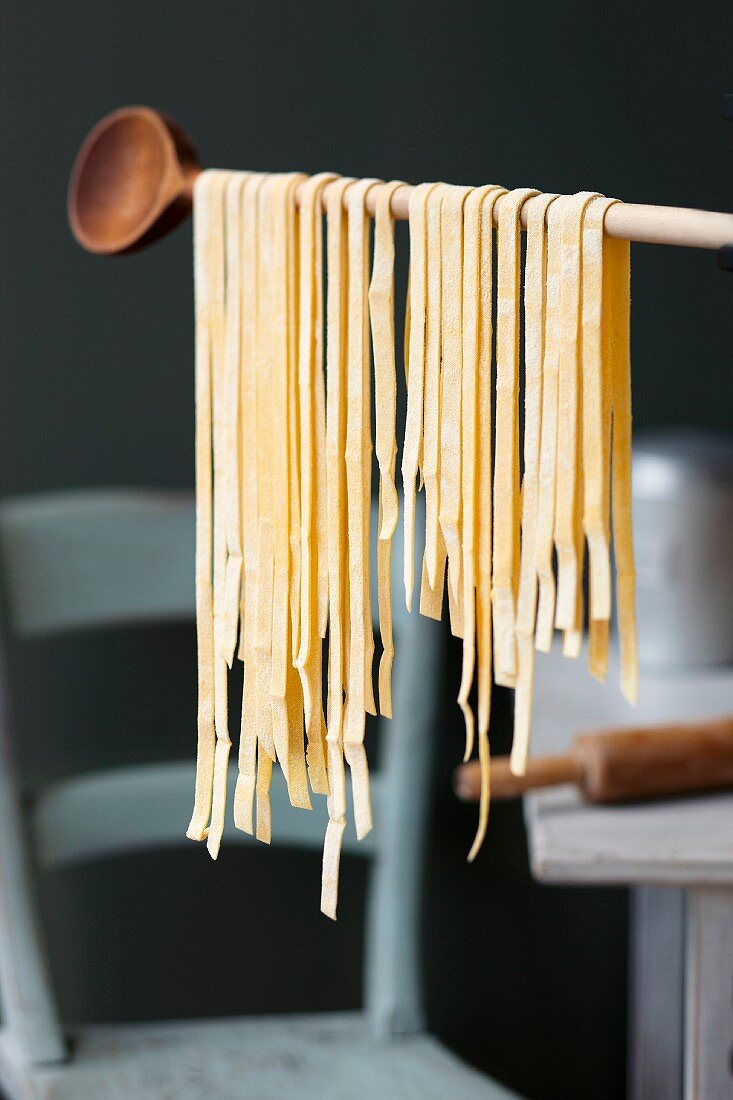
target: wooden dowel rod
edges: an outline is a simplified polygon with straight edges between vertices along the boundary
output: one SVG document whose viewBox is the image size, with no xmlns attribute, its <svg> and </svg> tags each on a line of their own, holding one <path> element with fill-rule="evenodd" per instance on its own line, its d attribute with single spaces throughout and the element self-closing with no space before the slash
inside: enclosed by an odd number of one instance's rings
<svg viewBox="0 0 733 1100">
<path fill-rule="evenodd" d="M 624 203 L 620 202 L 610 207 L 605 220 L 605 229 L 608 236 L 637 242 L 670 245 L 713 250 L 733 241 L 733 214 L 683 208 Z M 408 220 L 409 202 L 413 187 L 406 184 L 393 192 L 391 203 L 392 213 L 397 220 Z M 370 215 L 375 213 L 378 190 L 376 185 L 367 195 L 366 206 Z M 522 227 L 526 226 L 530 198 L 521 211 Z M 501 199 L 494 205 L 494 219 L 497 225 Z"/>
</svg>

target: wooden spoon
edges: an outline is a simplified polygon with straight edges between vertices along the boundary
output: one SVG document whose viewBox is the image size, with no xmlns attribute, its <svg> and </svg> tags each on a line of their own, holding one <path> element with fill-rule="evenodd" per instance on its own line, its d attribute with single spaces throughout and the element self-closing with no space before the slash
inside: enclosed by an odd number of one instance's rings
<svg viewBox="0 0 733 1100">
<path fill-rule="evenodd" d="M 201 169 L 196 152 L 186 134 L 164 113 L 146 107 L 132 106 L 119 109 L 105 116 L 89 133 L 79 151 L 72 170 L 68 198 L 68 216 L 71 229 L 78 243 L 88 251 L 102 255 L 128 253 L 151 244 L 184 220 L 191 211 L 193 184 Z"/>
</svg>

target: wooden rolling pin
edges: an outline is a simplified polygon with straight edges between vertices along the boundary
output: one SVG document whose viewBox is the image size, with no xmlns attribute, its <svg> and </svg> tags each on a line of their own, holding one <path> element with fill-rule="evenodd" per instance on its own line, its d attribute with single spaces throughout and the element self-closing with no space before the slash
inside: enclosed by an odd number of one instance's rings
<svg viewBox="0 0 733 1100">
<path fill-rule="evenodd" d="M 588 802 L 609 803 L 696 791 L 733 787 L 733 715 L 702 723 L 603 731 L 578 735 L 566 754 L 529 758 L 525 776 L 514 776 L 509 769 L 509 757 L 493 757 L 491 761 L 491 797 L 498 799 L 514 798 L 531 789 L 570 783 L 576 784 Z M 480 793 L 480 774 L 478 760 L 457 768 L 454 784 L 456 793 L 463 801 L 477 801 Z"/>
</svg>

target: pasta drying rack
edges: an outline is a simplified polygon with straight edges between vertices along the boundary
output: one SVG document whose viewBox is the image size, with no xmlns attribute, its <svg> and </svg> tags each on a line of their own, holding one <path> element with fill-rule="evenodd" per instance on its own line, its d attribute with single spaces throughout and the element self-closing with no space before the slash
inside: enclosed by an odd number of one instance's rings
<svg viewBox="0 0 733 1100">
<path fill-rule="evenodd" d="M 102 256 L 133 252 L 158 240 L 182 222 L 192 212 L 194 183 L 202 169 L 192 142 L 178 124 L 163 113 L 142 105 L 121 108 L 104 117 L 89 133 L 77 155 L 70 182 L 68 212 L 71 229 L 82 248 Z M 733 213 L 618 202 L 608 209 L 604 226 L 607 236 L 638 242 L 717 250 L 721 268 L 733 269 Z M 391 205 L 395 219 L 407 219 L 411 186 L 406 184 L 394 190 Z M 379 188 L 372 188 L 367 198 L 367 210 L 373 214 Z M 733 118 L 733 95 L 724 98 L 724 114 Z"/>
</svg>

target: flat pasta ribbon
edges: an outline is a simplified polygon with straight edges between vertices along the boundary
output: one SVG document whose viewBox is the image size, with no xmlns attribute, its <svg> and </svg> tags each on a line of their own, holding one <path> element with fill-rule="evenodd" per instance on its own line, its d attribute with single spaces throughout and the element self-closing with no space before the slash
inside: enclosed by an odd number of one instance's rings
<svg viewBox="0 0 733 1100">
<path fill-rule="evenodd" d="M 478 421 L 478 383 L 480 364 L 480 350 L 486 323 L 486 300 L 482 297 L 481 272 L 481 254 L 484 243 L 481 230 L 482 208 L 489 195 L 498 189 L 495 184 L 474 189 L 466 196 L 463 211 L 462 284 L 462 345 L 460 461 L 462 510 L 462 597 L 464 624 L 462 675 L 458 701 L 464 716 L 466 739 L 464 761 L 469 759 L 473 749 L 475 721 L 469 701 L 475 666 L 476 600 L 477 474 L 477 433 L 486 430 L 486 425 Z"/>
<path fill-rule="evenodd" d="M 461 475 L 461 436 L 462 380 L 463 288 L 464 204 L 473 189 L 445 185 L 441 207 L 441 346 L 440 417 L 439 522 L 447 554 L 449 595 L 453 606 L 452 621 L 459 636 L 463 631 L 463 593 L 461 589 L 462 554 L 461 547 L 462 494 Z"/>
<path fill-rule="evenodd" d="M 563 208 L 568 197 L 561 196 L 551 205 L 547 214 L 547 253 L 545 338 L 542 365 L 542 385 L 539 472 L 534 554 L 539 596 L 536 615 L 535 648 L 546 653 L 551 649 L 555 606 L 555 580 L 553 564 L 553 547 L 558 419 L 558 386 L 560 346 L 561 274 Z"/>
<path fill-rule="evenodd" d="M 402 456 L 402 472 L 404 503 L 404 580 L 407 611 L 411 611 L 414 585 L 414 533 L 416 498 L 416 482 L 422 449 L 425 384 L 426 321 L 427 305 L 427 201 L 436 184 L 419 184 L 412 190 L 409 203 L 410 271 L 408 294 L 409 320 L 405 327 L 407 384 L 407 407 Z"/>
<path fill-rule="evenodd" d="M 516 679 L 515 604 L 518 591 L 520 522 L 519 489 L 519 433 L 518 410 L 520 250 L 520 217 L 522 206 L 537 191 L 527 188 L 520 188 L 507 193 L 502 199 L 499 209 L 497 243 L 496 418 L 496 450 L 494 476 L 494 541 L 492 591 L 494 646 L 494 676 L 497 684 L 513 687 Z"/>
<path fill-rule="evenodd" d="M 213 385 L 214 361 L 223 353 L 224 257 L 224 188 L 228 174 L 209 170 L 201 173 L 194 184 L 194 277 L 196 324 L 196 565 L 195 569 L 198 673 L 198 736 L 195 799 L 193 812 L 186 836 L 201 841 L 206 838 L 212 799 L 216 739 L 215 722 L 215 653 L 213 587 Z"/>
<path fill-rule="evenodd" d="M 492 569 L 493 547 L 492 452 L 492 329 L 494 209 L 497 199 L 506 194 L 505 188 L 497 187 L 484 197 L 480 205 L 479 234 L 480 240 L 478 342 L 476 466 L 476 639 L 478 744 L 481 778 L 478 827 L 468 858 L 472 862 L 481 848 L 487 829 L 490 799 L 490 751 L 488 733 L 489 729 L 492 683 Z"/>
<path fill-rule="evenodd" d="M 425 323 L 425 370 L 422 457 L 422 473 L 425 490 L 425 545 L 424 558 L 427 583 L 432 590 L 439 590 L 436 597 L 442 606 L 443 577 L 446 557 L 446 550 L 439 522 L 440 416 L 441 326 L 442 265 L 441 260 L 441 208 L 447 185 L 439 183 L 434 185 L 427 199 L 427 301 Z"/>
<path fill-rule="evenodd" d="M 300 403 L 300 550 L 301 554 L 300 647 L 296 663 L 300 674 L 304 699 L 308 770 L 313 791 L 328 794 L 325 730 L 322 702 L 322 644 L 328 600 L 328 565 L 326 541 L 325 420 L 325 399 L 323 395 L 322 198 L 324 188 L 335 179 L 334 173 L 322 173 L 308 180 L 301 188 L 300 229 L 300 297 L 299 306 L 300 340 L 298 367 Z"/>
<path fill-rule="evenodd" d="M 359 840 L 371 830 L 372 824 L 368 766 L 364 741 L 366 712 L 374 712 L 372 680 L 373 639 L 369 571 L 369 530 L 371 507 L 371 456 L 370 393 L 371 389 L 367 289 L 369 249 L 369 235 L 365 206 L 366 194 L 379 180 L 365 179 L 354 183 L 350 189 L 348 203 L 348 325 L 346 467 L 349 561 L 349 602 L 350 636 L 349 669 L 344 727 L 344 753 L 351 772 L 356 832 Z"/>
<path fill-rule="evenodd" d="M 579 513 L 582 499 L 579 482 L 583 467 L 577 460 L 582 453 L 581 428 L 581 381 L 579 356 L 581 335 L 581 250 L 583 225 L 587 208 L 597 195 L 589 192 L 581 192 L 566 199 L 562 231 L 562 265 L 558 394 L 558 427 L 556 491 L 554 538 L 557 555 L 557 580 L 555 628 L 566 631 L 576 631 L 579 617 L 578 598 L 582 596 L 582 551 L 579 557 Z"/>
<path fill-rule="evenodd" d="M 611 387 L 611 327 L 608 309 L 610 302 L 610 287 L 604 287 L 604 253 L 603 228 L 606 211 L 618 200 L 599 197 L 588 205 L 583 225 L 582 272 L 582 380 L 584 494 L 583 523 L 589 553 L 589 671 L 596 679 L 605 680 L 608 660 L 609 623 L 611 615 L 610 510 Z M 604 303 L 606 307 L 607 323 L 603 325 Z"/>
<path fill-rule="evenodd" d="M 259 513 L 257 471 L 257 389 L 259 292 L 258 259 L 260 242 L 259 193 L 265 179 L 264 174 L 251 174 L 246 182 L 242 198 L 242 263 L 241 374 L 240 391 L 242 444 L 241 449 L 241 509 L 244 562 L 244 600 L 240 633 L 240 655 L 243 662 L 242 702 L 237 782 L 234 797 L 234 821 L 236 827 L 250 834 L 254 832 L 253 811 L 257 766 L 257 656 L 255 651 Z"/>
<path fill-rule="evenodd" d="M 345 192 L 353 180 L 346 178 L 330 184 L 326 192 L 327 248 L 327 383 L 326 401 L 327 545 L 329 581 L 329 647 L 327 715 L 327 740 L 329 791 L 328 806 L 329 819 L 324 845 L 321 896 L 321 911 L 332 919 L 336 917 L 340 855 L 346 820 L 346 791 L 343 751 L 343 695 L 346 684 L 345 664 L 347 635 L 345 594 L 348 584 L 348 552 L 346 506 L 346 472 L 345 467 L 347 375 L 347 227 L 344 203 Z"/>
<path fill-rule="evenodd" d="M 632 524 L 631 439 L 630 318 L 630 242 L 607 238 L 604 242 L 604 274 L 609 290 L 608 315 L 611 345 L 611 385 L 613 416 L 612 447 L 612 504 L 614 547 L 616 570 L 616 599 L 621 652 L 621 692 L 630 703 L 636 704 L 638 689 L 638 654 L 635 607 L 635 575 Z"/>
<path fill-rule="evenodd" d="M 539 485 L 542 394 L 542 368 L 545 343 L 547 254 L 547 235 L 546 218 L 549 207 L 558 196 L 545 193 L 530 199 L 528 203 L 524 288 L 524 358 L 525 380 L 524 429 L 524 472 L 522 486 L 522 501 L 520 578 L 515 631 L 517 648 L 517 673 L 515 693 L 514 732 L 510 762 L 511 770 L 516 774 L 524 774 L 529 744 L 534 673 L 534 638 L 537 598 L 537 575 L 535 565 L 535 550 Z"/>
<path fill-rule="evenodd" d="M 392 629 L 391 550 L 392 537 L 398 521 L 398 499 L 394 478 L 397 449 L 396 436 L 396 374 L 394 336 L 394 221 L 391 210 L 391 201 L 395 191 L 403 185 L 400 180 L 383 185 L 378 194 L 375 214 L 374 259 L 368 298 L 369 302 L 374 363 L 376 427 L 376 452 L 380 471 L 378 513 L 377 584 L 380 631 L 383 652 L 380 660 L 378 680 L 380 713 L 388 718 L 392 716 L 391 678 L 394 649 Z"/>
</svg>

